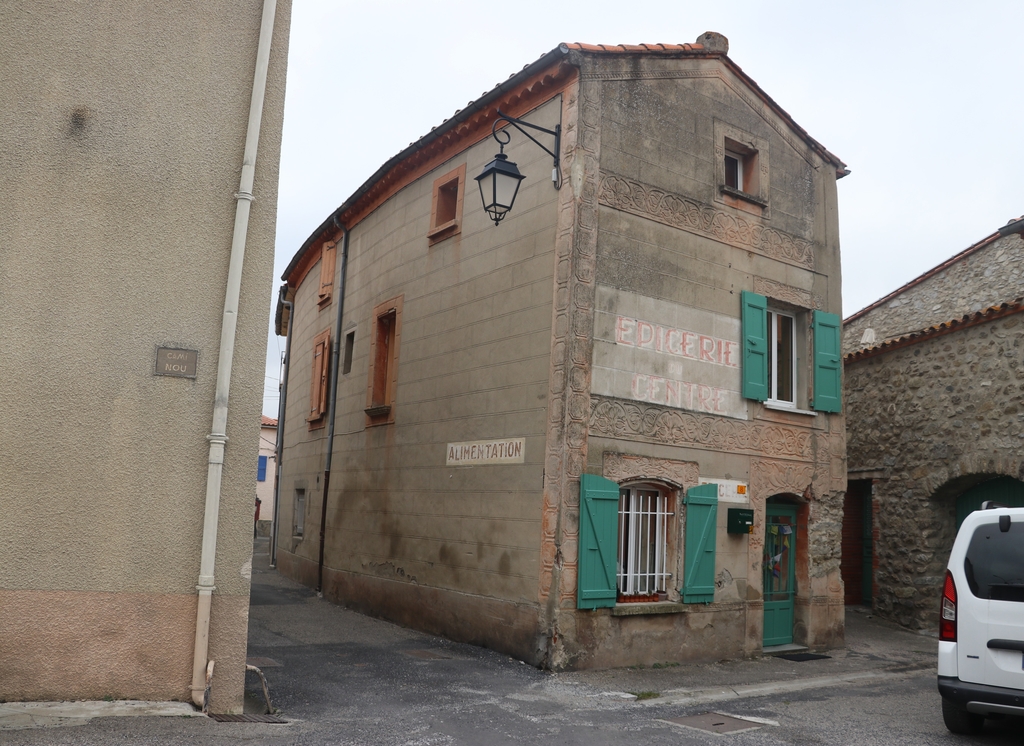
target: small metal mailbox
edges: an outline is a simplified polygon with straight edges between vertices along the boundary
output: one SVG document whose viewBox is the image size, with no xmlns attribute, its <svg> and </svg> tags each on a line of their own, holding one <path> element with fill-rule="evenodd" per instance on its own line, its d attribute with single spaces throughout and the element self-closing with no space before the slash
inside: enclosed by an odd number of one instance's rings
<svg viewBox="0 0 1024 746">
<path fill-rule="evenodd" d="M 727 514 L 727 532 L 731 534 L 746 534 L 753 533 L 754 527 L 753 528 L 754 511 L 750 509 L 729 508 Z"/>
</svg>

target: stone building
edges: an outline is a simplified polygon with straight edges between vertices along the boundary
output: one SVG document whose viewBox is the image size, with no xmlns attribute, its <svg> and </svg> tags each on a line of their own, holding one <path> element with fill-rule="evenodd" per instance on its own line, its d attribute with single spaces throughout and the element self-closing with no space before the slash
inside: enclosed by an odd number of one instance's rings
<svg viewBox="0 0 1024 746">
<path fill-rule="evenodd" d="M 849 480 L 847 517 L 856 520 L 865 505 L 851 505 L 853 498 L 867 502 L 866 543 L 853 549 L 849 568 L 843 563 L 847 589 L 863 581 L 865 598 L 880 615 L 914 629 L 937 629 L 937 612 L 946 563 L 959 523 L 986 499 L 1024 506 L 1024 325 L 1024 277 L 1024 242 L 1018 234 L 1024 221 L 1013 222 L 844 321 Z"/>
<path fill-rule="evenodd" d="M 204 702 L 209 662 L 214 663 L 210 707 L 216 712 L 242 712 L 257 454 L 264 370 L 266 301 L 271 284 L 290 0 L 212 0 L 208 2 L 76 3 L 43 1 L 0 3 L 0 164 L 0 253 L 2 478 L 0 482 L 0 701 L 123 698 Z"/>
<path fill-rule="evenodd" d="M 836 180 L 847 173 L 843 163 L 805 132 L 729 58 L 726 38 L 707 32 L 695 44 L 623 46 L 561 45 L 446 121 L 386 163 L 311 234 L 286 269 L 278 313 L 278 332 L 290 335 L 281 463 L 277 560 L 279 570 L 350 606 L 415 627 L 493 648 L 549 668 L 613 666 L 758 655 L 764 646 L 794 642 L 820 649 L 842 644 L 844 625 L 838 546 L 845 475 L 844 423 L 841 408 L 840 270 Z M 494 125 L 505 153 L 527 177 L 500 225 L 483 212 L 474 179 L 495 155 Z"/>
</svg>

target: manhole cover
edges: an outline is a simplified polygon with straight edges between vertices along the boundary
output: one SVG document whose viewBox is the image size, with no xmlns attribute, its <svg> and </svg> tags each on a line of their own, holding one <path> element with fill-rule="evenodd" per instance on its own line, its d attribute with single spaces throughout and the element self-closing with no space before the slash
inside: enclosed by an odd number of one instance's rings
<svg viewBox="0 0 1024 746">
<path fill-rule="evenodd" d="M 666 722 L 717 734 L 734 733 L 761 728 L 760 724 L 713 712 L 678 718 L 665 719 Z"/>
<path fill-rule="evenodd" d="M 274 667 L 282 667 L 281 663 L 267 657 L 249 657 L 247 660 L 247 664 L 261 668 Z"/>
<path fill-rule="evenodd" d="M 244 714 L 240 715 L 224 714 L 216 714 L 210 713 L 209 717 L 218 722 L 234 722 L 257 723 L 284 724 L 288 721 L 274 715 Z"/>
<path fill-rule="evenodd" d="M 413 650 L 402 651 L 407 655 L 417 658 L 426 660 L 449 659 L 449 656 L 437 653 L 429 650 L 421 649 Z"/>
</svg>

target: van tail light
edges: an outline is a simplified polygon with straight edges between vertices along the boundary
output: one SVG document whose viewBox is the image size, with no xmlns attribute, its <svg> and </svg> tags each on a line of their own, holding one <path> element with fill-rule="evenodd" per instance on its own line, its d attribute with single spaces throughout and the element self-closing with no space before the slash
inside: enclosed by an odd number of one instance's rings
<svg viewBox="0 0 1024 746">
<path fill-rule="evenodd" d="M 957 610 L 957 596 L 954 582 L 951 574 L 947 569 L 942 595 L 939 628 L 939 640 L 944 641 L 956 642 L 957 638 L 956 616 Z"/>
</svg>

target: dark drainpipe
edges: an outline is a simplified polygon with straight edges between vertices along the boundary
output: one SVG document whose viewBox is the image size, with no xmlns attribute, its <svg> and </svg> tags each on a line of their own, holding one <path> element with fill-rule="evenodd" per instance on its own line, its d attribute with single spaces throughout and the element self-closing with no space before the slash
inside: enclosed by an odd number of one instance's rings
<svg viewBox="0 0 1024 746">
<path fill-rule="evenodd" d="M 293 303 L 282 299 L 281 304 L 288 312 L 289 316 L 284 363 L 284 369 L 280 391 L 278 425 L 276 438 L 274 500 L 270 546 L 270 568 L 276 568 L 277 545 L 280 509 L 280 477 L 282 461 L 284 424 L 286 409 L 288 382 L 290 367 L 290 354 L 292 335 L 292 327 Z M 281 290 L 282 298 L 286 296 L 287 290 L 287 284 Z"/>
<path fill-rule="evenodd" d="M 340 345 L 344 304 L 349 243 L 349 230 L 343 225 L 334 216 L 334 225 L 343 232 L 341 277 L 340 275 L 334 340 L 332 349 L 329 387 L 330 395 L 328 414 L 327 454 L 325 459 L 319 541 L 318 575 L 316 591 L 322 597 L 326 520 L 334 437 L 337 400 L 337 384 L 338 380 Z"/>
</svg>

